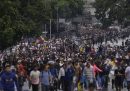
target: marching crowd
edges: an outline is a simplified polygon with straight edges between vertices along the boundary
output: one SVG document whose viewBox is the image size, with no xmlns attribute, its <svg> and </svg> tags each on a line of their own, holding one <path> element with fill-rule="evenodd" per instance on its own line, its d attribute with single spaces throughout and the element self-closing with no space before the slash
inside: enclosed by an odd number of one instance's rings
<svg viewBox="0 0 130 91">
<path fill-rule="evenodd" d="M 83 34 L 86 39 L 91 41 L 91 44 L 94 44 L 92 45 L 97 44 L 102 44 L 103 42 L 107 43 L 109 41 L 114 42 L 118 42 L 119 39 L 126 39 L 124 38 L 129 37 L 130 33 L 129 29 L 130 30 L 129 28 L 121 29 L 114 29 L 116 28 L 109 29 L 109 28 L 104 30 L 99 28 L 95 28 L 89 29 L 90 28 L 86 29 L 84 29 L 86 30 L 82 29 L 78 32 L 81 32 L 82 36 Z"/>
<path fill-rule="evenodd" d="M 119 46 L 104 45 L 102 44 L 95 48 L 92 44 L 85 44 L 82 46 L 74 44 L 76 43 L 70 39 L 66 38 L 63 39 L 59 38 L 54 38 L 52 39 L 47 41 L 43 40 L 38 43 L 37 43 L 33 41 L 37 39 L 26 39 L 22 41 L 15 46 L 11 48 L 10 48 L 6 51 L 0 52 L 0 90 L 3 91 L 15 91 L 15 85 L 17 89 L 17 91 L 22 91 L 23 86 L 25 82 L 29 82 L 28 86 L 33 89 L 31 90 L 34 91 L 39 91 L 39 87 L 42 91 L 56 91 L 59 89 L 63 91 L 81 91 L 88 90 L 90 91 L 107 89 L 108 87 L 108 83 L 112 83 L 112 89 L 116 89 L 116 91 L 120 91 L 124 88 L 127 87 L 129 91 L 130 91 L 130 62 L 129 64 L 130 56 L 130 49 L 127 42 Z M 125 33 L 122 33 L 127 35 L 126 31 Z M 116 33 L 113 33 L 112 35 L 115 34 L 116 36 Z M 108 35 L 111 35 L 111 34 L 108 33 Z"/>
</svg>

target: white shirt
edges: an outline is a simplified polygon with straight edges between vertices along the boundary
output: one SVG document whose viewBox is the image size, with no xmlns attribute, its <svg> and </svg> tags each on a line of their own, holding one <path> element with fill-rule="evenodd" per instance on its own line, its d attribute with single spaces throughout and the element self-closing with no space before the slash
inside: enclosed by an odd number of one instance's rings
<svg viewBox="0 0 130 91">
<path fill-rule="evenodd" d="M 125 71 L 127 81 L 130 81 L 130 66 L 128 66 Z"/>
<path fill-rule="evenodd" d="M 30 76 L 32 85 L 33 84 L 39 84 L 40 80 L 39 77 L 40 79 L 40 71 L 33 71 L 35 70 L 31 71 Z"/>
<path fill-rule="evenodd" d="M 113 66 L 112 67 L 112 68 L 110 72 L 110 77 L 111 79 L 115 79 L 115 75 L 113 74 L 115 74 L 115 70 L 118 69 L 115 65 Z"/>
<path fill-rule="evenodd" d="M 65 76 L 65 71 L 63 67 L 61 68 L 60 69 L 58 78 L 60 79 L 62 76 Z"/>
<path fill-rule="evenodd" d="M 87 77 L 89 80 L 94 78 L 94 73 L 93 66 L 88 67 L 90 68 L 86 67 L 85 70 L 86 68 L 86 73 Z"/>
</svg>

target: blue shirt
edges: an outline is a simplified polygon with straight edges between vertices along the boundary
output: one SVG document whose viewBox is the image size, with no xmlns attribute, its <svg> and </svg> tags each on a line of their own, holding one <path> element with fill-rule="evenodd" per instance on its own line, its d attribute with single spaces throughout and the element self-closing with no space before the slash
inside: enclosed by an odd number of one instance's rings
<svg viewBox="0 0 130 91">
<path fill-rule="evenodd" d="M 73 68 L 71 67 L 67 69 L 65 73 L 65 80 L 72 81 L 73 80 L 74 72 Z"/>
<path fill-rule="evenodd" d="M 11 73 L 4 72 L 1 77 L 1 83 L 3 87 L 3 90 L 5 91 L 15 91 L 13 89 L 15 88 L 14 82 L 16 85 L 18 90 L 18 85 L 16 75 L 14 73 L 10 72 Z M 11 90 L 11 89 L 12 89 L 12 90 Z"/>
<path fill-rule="evenodd" d="M 50 77 L 50 72 L 48 71 L 42 71 L 41 74 L 41 83 L 45 85 L 50 85 L 50 81 L 49 83 Z"/>
<path fill-rule="evenodd" d="M 52 68 L 51 67 L 50 72 L 53 77 L 58 77 L 58 72 L 56 68 Z"/>
</svg>

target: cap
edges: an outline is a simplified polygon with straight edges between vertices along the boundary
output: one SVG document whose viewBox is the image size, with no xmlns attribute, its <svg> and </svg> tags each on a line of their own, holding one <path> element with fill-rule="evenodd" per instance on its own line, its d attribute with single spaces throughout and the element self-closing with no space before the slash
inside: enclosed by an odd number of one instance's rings
<svg viewBox="0 0 130 91">
<path fill-rule="evenodd" d="M 10 67 L 12 66 L 9 64 L 5 64 L 5 68 Z"/>
<path fill-rule="evenodd" d="M 60 66 L 63 66 L 65 64 L 63 63 L 59 63 Z"/>
</svg>

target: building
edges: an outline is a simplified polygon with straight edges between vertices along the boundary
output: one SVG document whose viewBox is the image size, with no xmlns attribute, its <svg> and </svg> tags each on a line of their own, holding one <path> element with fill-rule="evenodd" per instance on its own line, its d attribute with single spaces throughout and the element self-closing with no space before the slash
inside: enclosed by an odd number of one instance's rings
<svg viewBox="0 0 130 91">
<path fill-rule="evenodd" d="M 92 14 L 90 15 L 95 15 L 95 12 L 94 14 L 95 10 L 95 8 L 91 5 L 96 1 L 94 0 L 83 0 L 84 2 L 84 13 L 89 12 Z"/>
<path fill-rule="evenodd" d="M 95 8 L 91 5 L 96 1 L 94 0 L 83 0 L 84 2 L 84 9 L 83 13 L 85 17 L 84 16 L 85 19 L 83 20 L 87 23 L 90 23 L 95 22 L 96 18 L 95 17 Z"/>
</svg>

